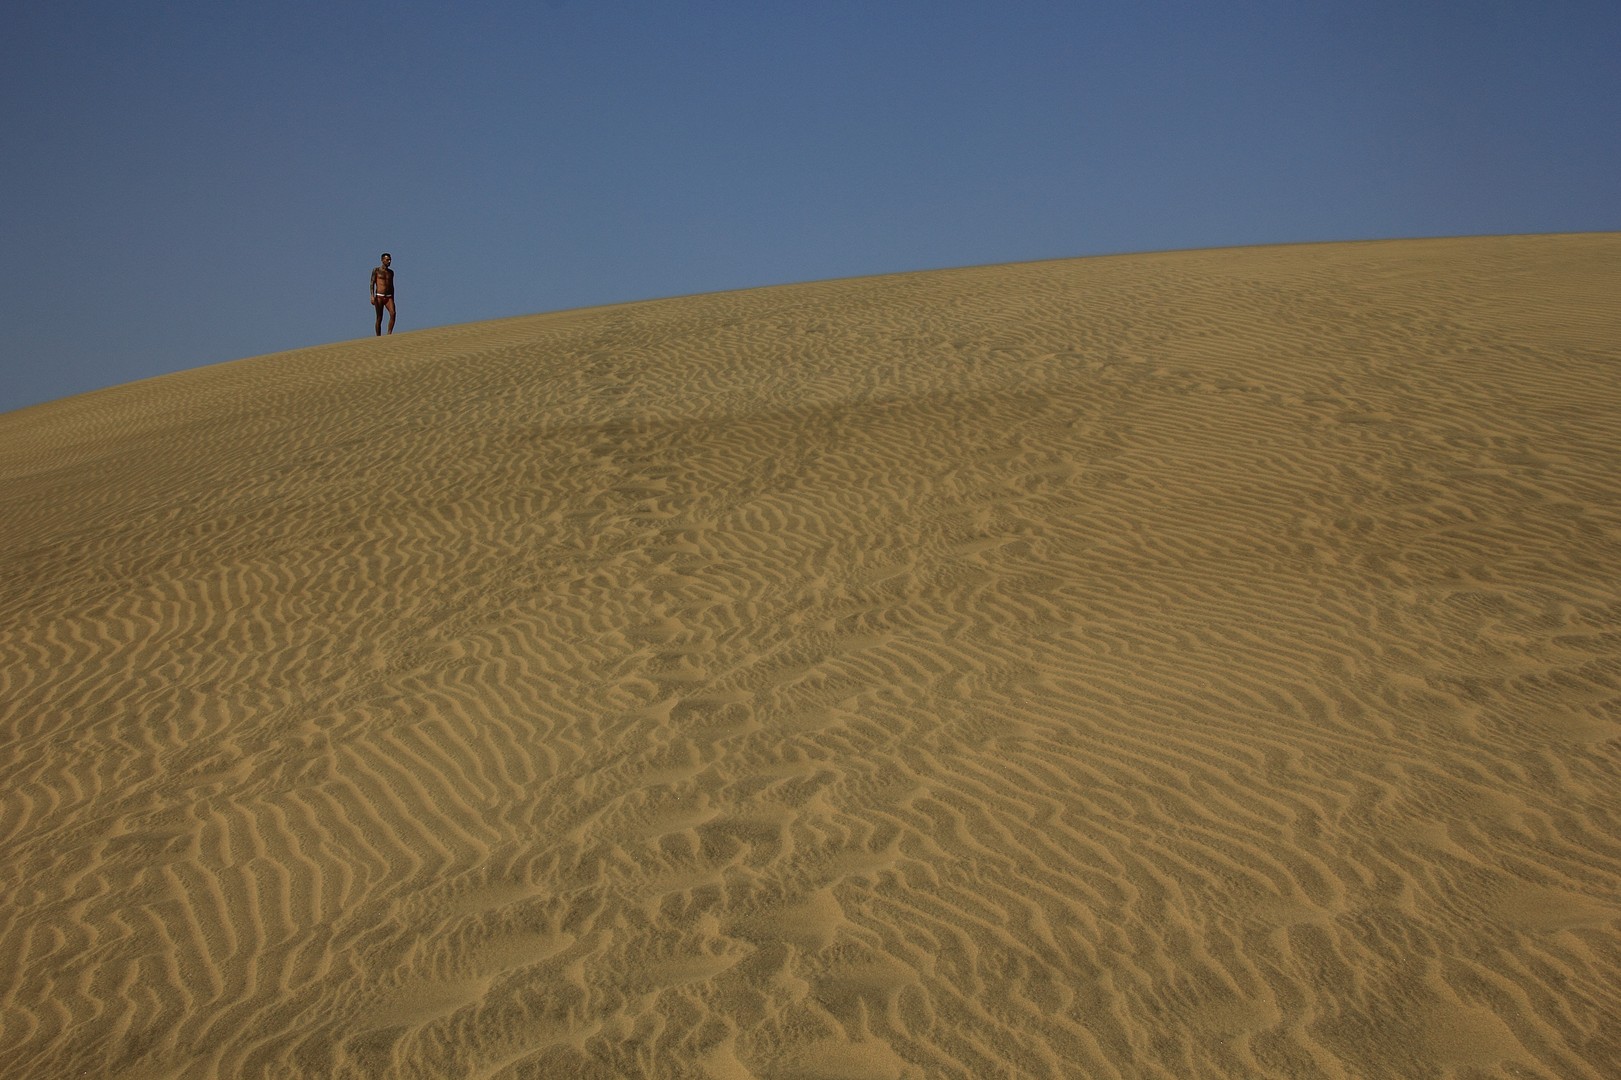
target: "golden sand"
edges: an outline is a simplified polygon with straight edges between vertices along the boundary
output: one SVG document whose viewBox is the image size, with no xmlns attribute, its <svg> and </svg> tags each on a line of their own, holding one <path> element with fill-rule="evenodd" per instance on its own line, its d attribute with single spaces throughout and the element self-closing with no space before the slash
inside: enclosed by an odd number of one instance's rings
<svg viewBox="0 0 1621 1080">
<path fill-rule="evenodd" d="M 12 1078 L 1199 1078 L 1617 1077 L 1621 1053 L 1621 234 L 1393 242 L 1158 254 L 959 270 L 695 297 L 410 333 L 210 367 L 0 416 L 0 1071 Z"/>
</svg>

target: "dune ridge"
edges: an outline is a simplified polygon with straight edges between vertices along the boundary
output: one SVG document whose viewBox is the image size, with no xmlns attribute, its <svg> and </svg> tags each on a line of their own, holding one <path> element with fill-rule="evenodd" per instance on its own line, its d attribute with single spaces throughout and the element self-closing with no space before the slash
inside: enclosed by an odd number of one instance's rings
<svg viewBox="0 0 1621 1080">
<path fill-rule="evenodd" d="M 1621 235 L 1586 234 L 1294 246 L 1096 258 L 815 283 L 427 330 L 220 365 L 0 415 L 0 1046 L 15 1077 L 1060 1077 L 1604 1077 L 1621 1062 Z"/>
</svg>

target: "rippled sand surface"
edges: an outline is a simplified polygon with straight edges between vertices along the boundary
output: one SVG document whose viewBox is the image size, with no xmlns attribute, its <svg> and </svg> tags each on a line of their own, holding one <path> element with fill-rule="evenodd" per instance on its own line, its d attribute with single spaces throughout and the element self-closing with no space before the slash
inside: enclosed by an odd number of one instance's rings
<svg viewBox="0 0 1621 1080">
<path fill-rule="evenodd" d="M 211 367 L 0 416 L 0 1045 L 7 1077 L 356 1078 L 1615 1078 L 1621 1050 L 1621 234 L 1302 246 L 1102 258 L 809 284 L 422 331 Z"/>
</svg>

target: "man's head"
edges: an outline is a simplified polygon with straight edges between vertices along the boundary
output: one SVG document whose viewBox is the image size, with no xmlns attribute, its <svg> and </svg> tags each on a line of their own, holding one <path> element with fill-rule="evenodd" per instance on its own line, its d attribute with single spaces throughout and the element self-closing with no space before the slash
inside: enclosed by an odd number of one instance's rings
<svg viewBox="0 0 1621 1080">
<path fill-rule="evenodd" d="M 384 265 L 387 265 L 391 260 L 391 255 L 385 251 L 381 256 L 381 260 Z"/>
</svg>

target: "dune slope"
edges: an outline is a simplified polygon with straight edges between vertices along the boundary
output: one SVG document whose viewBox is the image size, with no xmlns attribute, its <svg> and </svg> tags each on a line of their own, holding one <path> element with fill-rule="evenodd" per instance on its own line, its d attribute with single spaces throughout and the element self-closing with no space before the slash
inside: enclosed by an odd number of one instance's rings
<svg viewBox="0 0 1621 1080">
<path fill-rule="evenodd" d="M 0 1042 L 8 1077 L 840 1077 L 1610 1077 L 1621 1056 L 1621 323 L 1621 234 L 1302 246 L 1077 260 L 810 284 L 423 331 L 211 367 L 0 416 Z"/>
</svg>

